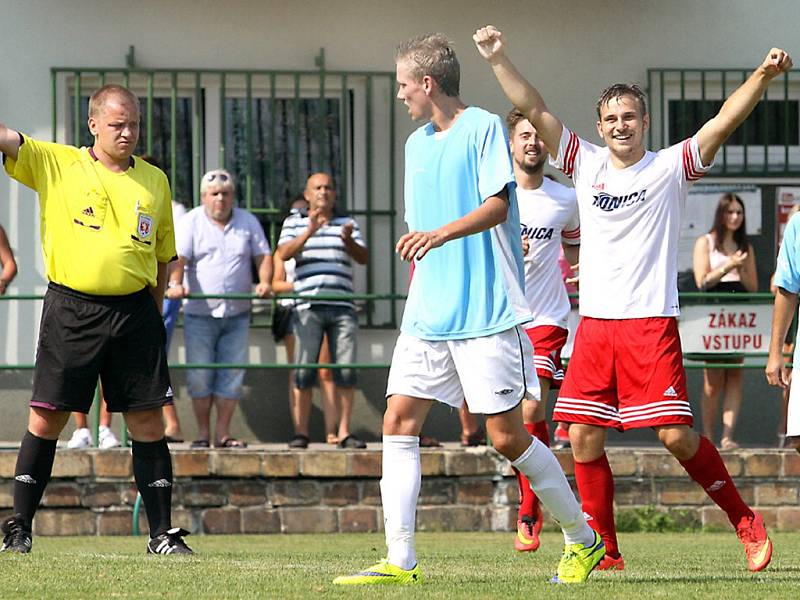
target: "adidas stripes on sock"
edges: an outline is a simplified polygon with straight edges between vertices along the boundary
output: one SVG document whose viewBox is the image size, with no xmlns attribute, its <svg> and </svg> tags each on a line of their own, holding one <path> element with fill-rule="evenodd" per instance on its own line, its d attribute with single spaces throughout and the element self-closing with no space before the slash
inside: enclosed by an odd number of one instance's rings
<svg viewBox="0 0 800 600">
<path fill-rule="evenodd" d="M 726 513 L 731 524 L 736 528 L 742 517 L 753 517 L 753 512 L 742 499 L 719 453 L 712 443 L 705 436 L 700 436 L 700 444 L 696 455 L 686 461 L 679 461 L 692 479 L 702 487 L 713 501 Z"/>
<path fill-rule="evenodd" d="M 50 440 L 39 437 L 27 431 L 22 440 L 16 463 L 15 474 L 13 507 L 14 513 L 21 515 L 27 528 L 31 528 L 34 515 L 40 503 L 51 474 L 56 450 L 57 440 Z"/>
<path fill-rule="evenodd" d="M 132 460 L 135 481 L 146 510 L 151 538 L 155 537 L 165 532 L 171 528 L 171 505 L 173 476 L 171 458 L 166 440 L 164 438 L 155 442 L 139 442 L 132 439 Z"/>
</svg>

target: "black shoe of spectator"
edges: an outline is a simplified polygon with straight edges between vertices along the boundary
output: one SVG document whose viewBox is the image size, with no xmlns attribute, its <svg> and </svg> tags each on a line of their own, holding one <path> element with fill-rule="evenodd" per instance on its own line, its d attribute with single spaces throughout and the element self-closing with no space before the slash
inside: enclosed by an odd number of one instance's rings
<svg viewBox="0 0 800 600">
<path fill-rule="evenodd" d="M 2 545 L 0 552 L 30 553 L 32 545 L 32 538 L 31 531 L 24 525 L 24 521 L 21 515 L 17 514 L 5 520 L 0 527 L 4 536 Z"/>
<path fill-rule="evenodd" d="M 343 439 L 338 442 L 338 447 L 344 449 L 363 449 L 367 447 L 366 443 L 356 437 L 352 435 L 349 435 Z"/>
<path fill-rule="evenodd" d="M 290 441 L 287 446 L 291 449 L 304 449 L 308 447 L 309 443 L 309 439 L 307 436 L 300 434 L 296 434 Z"/>
</svg>

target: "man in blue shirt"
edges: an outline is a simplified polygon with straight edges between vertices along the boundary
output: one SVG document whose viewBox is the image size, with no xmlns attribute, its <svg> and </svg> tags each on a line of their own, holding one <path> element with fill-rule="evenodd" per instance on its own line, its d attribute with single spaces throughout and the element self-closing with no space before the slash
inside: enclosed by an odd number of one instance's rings
<svg viewBox="0 0 800 600">
<path fill-rule="evenodd" d="M 523 426 L 521 403 L 525 397 L 540 397 L 531 344 L 520 325 L 532 319 L 523 292 L 524 279 L 519 217 L 508 143 L 500 118 L 477 107 L 466 107 L 459 97 L 460 66 L 448 39 L 437 33 L 411 39 L 399 47 L 396 56 L 398 99 L 405 103 L 412 119 L 426 122 L 407 140 L 405 158 L 405 208 L 409 232 L 401 237 L 395 247 L 401 259 L 416 263 L 389 377 L 383 428 L 383 475 L 381 487 L 388 556 L 385 560 L 355 575 L 336 578 L 334 584 L 418 584 L 422 579 L 414 548 L 415 513 L 421 478 L 418 435 L 434 400 L 458 408 L 466 397 L 471 411 L 486 414 L 486 426 L 496 449 L 527 477 L 540 499 L 562 528 L 567 546 L 554 582 L 583 582 L 604 555 L 603 541 L 588 525 L 560 467 L 550 450 L 527 432 Z"/>
<path fill-rule="evenodd" d="M 776 288 L 769 356 L 766 368 L 766 377 L 770 384 L 789 390 L 789 401 L 785 433 L 790 445 L 800 452 L 800 385 L 791 385 L 791 374 L 787 372 L 783 352 L 784 341 L 798 306 L 798 293 L 800 293 L 800 217 L 794 215 L 789 221 L 785 229 L 778 257 L 773 283 Z M 795 343 L 793 362 L 796 365 L 800 364 L 800 347 Z"/>
</svg>

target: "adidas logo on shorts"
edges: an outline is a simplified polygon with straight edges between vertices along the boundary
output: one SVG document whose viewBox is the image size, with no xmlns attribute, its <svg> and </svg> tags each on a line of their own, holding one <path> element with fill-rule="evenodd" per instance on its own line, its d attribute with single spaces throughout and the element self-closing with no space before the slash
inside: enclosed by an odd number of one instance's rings
<svg viewBox="0 0 800 600">
<path fill-rule="evenodd" d="M 666 397 L 677 397 L 677 393 L 674 388 L 673 386 L 670 386 L 664 391 L 663 396 Z"/>
<path fill-rule="evenodd" d="M 31 475 L 27 474 L 20 474 L 22 475 L 17 475 L 15 478 L 16 481 L 27 484 L 35 485 L 37 482 Z"/>
</svg>

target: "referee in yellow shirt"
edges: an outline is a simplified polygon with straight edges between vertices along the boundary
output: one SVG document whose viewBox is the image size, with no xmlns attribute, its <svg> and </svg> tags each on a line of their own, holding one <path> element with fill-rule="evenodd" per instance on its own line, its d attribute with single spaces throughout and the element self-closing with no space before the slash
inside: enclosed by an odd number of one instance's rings
<svg viewBox="0 0 800 600">
<path fill-rule="evenodd" d="M 122 412 L 131 435 L 134 477 L 146 508 L 150 531 L 147 552 L 156 554 L 193 553 L 182 539 L 188 532 L 171 526 L 172 467 L 162 419 L 162 406 L 173 402 L 165 351 L 165 333 L 160 315 L 168 263 L 176 257 L 168 179 L 162 171 L 133 156 L 139 135 L 140 113 L 138 97 L 120 85 L 105 85 L 89 99 L 88 126 L 96 141 L 90 149 L 36 141 L 0 124 L 0 149 L 7 174 L 39 193 L 43 258 L 49 283 L 41 320 L 28 428 L 21 444 L 15 471 L 13 516 L 2 523 L 3 551 L 26 553 L 31 549 L 32 520 L 50 477 L 58 438 L 72 411 L 89 413 L 99 375 L 110 412 Z"/>
</svg>

